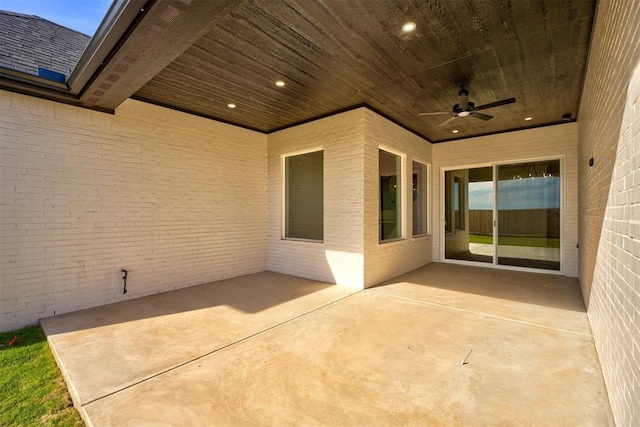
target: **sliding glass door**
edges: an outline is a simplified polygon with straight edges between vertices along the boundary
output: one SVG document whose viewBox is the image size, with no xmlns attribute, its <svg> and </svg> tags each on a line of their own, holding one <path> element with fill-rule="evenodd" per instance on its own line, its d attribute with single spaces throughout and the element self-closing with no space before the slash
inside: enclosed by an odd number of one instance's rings
<svg viewBox="0 0 640 427">
<path fill-rule="evenodd" d="M 487 167 L 445 171 L 445 259 L 493 263 L 494 254 L 493 235 L 493 208 L 494 204 L 493 187 L 493 167 Z"/>
<path fill-rule="evenodd" d="M 497 230 L 498 235 L 497 256 L 497 263 L 503 265 L 554 270 L 560 270 L 560 160 L 555 160 L 540 161 L 502 165 L 497 166 L 498 185 L 497 198 L 498 213 Z"/>
<path fill-rule="evenodd" d="M 561 191 L 560 160 L 554 159 L 508 164 L 498 164 L 483 167 L 449 170 L 444 172 L 444 256 L 446 260 L 468 261 L 508 266 L 560 271 L 560 247 Z"/>
</svg>

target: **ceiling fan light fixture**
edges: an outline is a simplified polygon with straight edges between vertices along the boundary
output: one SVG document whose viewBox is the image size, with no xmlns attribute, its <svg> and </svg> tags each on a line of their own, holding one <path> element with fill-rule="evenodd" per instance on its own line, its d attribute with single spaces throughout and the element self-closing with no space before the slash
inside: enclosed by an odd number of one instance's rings
<svg viewBox="0 0 640 427">
<path fill-rule="evenodd" d="M 406 33 L 408 33 L 413 32 L 416 28 L 416 24 L 412 22 L 406 22 L 402 27 L 402 31 Z"/>
<path fill-rule="evenodd" d="M 442 115 L 450 115 L 450 118 L 439 124 L 438 127 L 445 126 L 453 120 L 470 116 L 475 119 L 486 121 L 491 120 L 494 116 L 478 112 L 481 110 L 497 107 L 517 102 L 515 98 L 509 98 L 477 106 L 472 102 L 468 100 L 468 92 L 463 86 L 458 93 L 458 101 L 449 112 L 433 112 L 417 113 L 421 116 Z"/>
</svg>

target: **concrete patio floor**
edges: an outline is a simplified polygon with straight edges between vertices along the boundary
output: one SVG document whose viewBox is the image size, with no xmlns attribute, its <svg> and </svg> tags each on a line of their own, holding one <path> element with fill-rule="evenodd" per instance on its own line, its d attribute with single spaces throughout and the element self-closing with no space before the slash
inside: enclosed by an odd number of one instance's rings
<svg viewBox="0 0 640 427">
<path fill-rule="evenodd" d="M 105 426 L 175 425 L 547 425 L 604 426 L 614 424 L 577 281 L 567 277 L 432 263 L 379 286 L 364 291 L 266 272 L 43 319 L 41 322 L 79 410 L 88 425 Z M 467 364 L 461 363 L 470 352 Z"/>
</svg>

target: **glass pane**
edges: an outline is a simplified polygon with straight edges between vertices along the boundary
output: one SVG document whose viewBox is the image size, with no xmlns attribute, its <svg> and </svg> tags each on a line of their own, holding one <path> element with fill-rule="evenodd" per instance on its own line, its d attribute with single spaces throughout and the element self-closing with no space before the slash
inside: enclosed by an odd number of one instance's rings
<svg viewBox="0 0 640 427">
<path fill-rule="evenodd" d="M 454 176 L 453 186 L 454 222 L 454 230 L 464 230 L 465 226 L 463 206 L 464 205 L 463 198 L 464 193 L 462 188 L 463 182 L 461 177 Z"/>
<path fill-rule="evenodd" d="M 498 264 L 506 265 L 553 270 L 560 270 L 560 160 L 553 160 L 503 165 L 498 166 Z"/>
<path fill-rule="evenodd" d="M 398 239 L 402 237 L 401 232 L 401 212 L 400 208 L 401 180 L 401 157 L 379 149 L 380 201 L 380 241 Z"/>
<path fill-rule="evenodd" d="M 428 206 L 427 201 L 427 166 L 414 161 L 412 164 L 413 196 L 413 236 L 424 235 L 428 233 L 428 219 L 427 210 Z"/>
<path fill-rule="evenodd" d="M 445 258 L 450 259 L 489 263 L 493 263 L 493 171 L 492 167 L 479 168 L 445 171 Z"/>
<path fill-rule="evenodd" d="M 469 207 L 468 213 L 469 219 L 469 252 L 471 253 L 473 260 L 488 263 L 493 263 L 494 248 L 493 245 L 493 212 L 494 204 L 493 171 L 492 167 L 469 169 L 469 185 L 468 187 L 469 199 L 468 203 Z"/>
<path fill-rule="evenodd" d="M 309 153 L 286 157 L 285 162 L 285 237 L 315 240 L 323 240 L 323 151 Z"/>
</svg>

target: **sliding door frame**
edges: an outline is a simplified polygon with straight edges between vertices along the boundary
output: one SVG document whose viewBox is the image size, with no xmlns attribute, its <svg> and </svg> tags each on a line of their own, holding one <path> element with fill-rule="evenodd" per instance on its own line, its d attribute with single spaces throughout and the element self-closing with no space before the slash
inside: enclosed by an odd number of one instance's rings
<svg viewBox="0 0 640 427">
<path fill-rule="evenodd" d="M 504 160 L 488 163 L 440 167 L 440 190 L 439 195 L 440 217 L 438 226 L 440 231 L 440 260 L 444 263 L 467 265 L 500 269 L 560 275 L 564 275 L 565 265 L 565 252 L 564 248 L 565 236 L 565 161 L 565 155 L 537 157 Z M 560 167 L 560 217 L 559 221 L 560 245 L 560 270 L 553 270 L 511 266 L 498 264 L 498 232 L 500 224 L 498 222 L 498 181 L 497 176 L 498 166 L 521 163 L 530 163 L 549 160 L 559 161 Z M 493 263 L 450 259 L 446 259 L 446 214 L 445 193 L 446 189 L 445 172 L 455 170 L 492 167 L 493 189 Z M 465 193 L 468 199 L 468 181 Z M 465 206 L 468 210 L 468 200 Z"/>
</svg>

